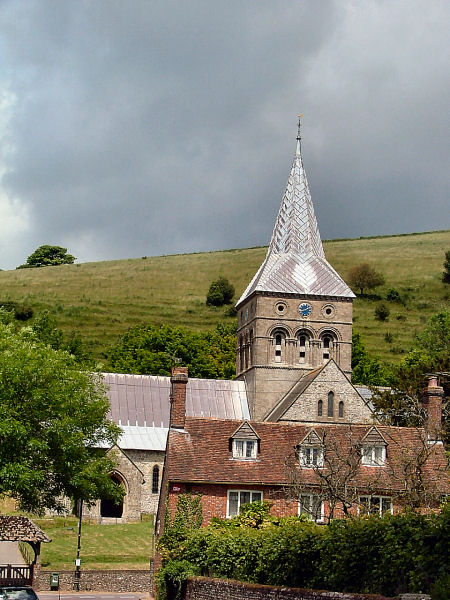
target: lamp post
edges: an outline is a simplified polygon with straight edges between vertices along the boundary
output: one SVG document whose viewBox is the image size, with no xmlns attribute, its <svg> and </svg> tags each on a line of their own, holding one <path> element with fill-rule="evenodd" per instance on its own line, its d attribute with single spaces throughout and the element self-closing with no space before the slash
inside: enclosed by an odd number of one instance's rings
<svg viewBox="0 0 450 600">
<path fill-rule="evenodd" d="M 82 516 L 83 508 L 83 501 L 84 500 L 80 499 L 79 504 L 79 514 L 78 529 L 77 546 L 77 550 L 75 563 L 76 569 L 75 567 L 75 572 L 74 587 L 75 591 L 79 591 L 80 586 L 81 568 L 81 561 L 80 557 L 81 541 Z"/>
</svg>

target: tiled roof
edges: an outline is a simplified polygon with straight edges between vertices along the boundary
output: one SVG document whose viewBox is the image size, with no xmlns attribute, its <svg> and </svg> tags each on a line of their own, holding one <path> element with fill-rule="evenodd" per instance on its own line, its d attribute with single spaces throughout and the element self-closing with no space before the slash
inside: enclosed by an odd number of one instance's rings
<svg viewBox="0 0 450 600">
<path fill-rule="evenodd" d="M 265 260 L 237 303 L 239 305 L 254 292 L 268 292 L 272 293 L 328 296 L 352 298 L 356 296 L 328 262 L 325 257 L 305 171 L 303 166 L 300 145 L 300 130 L 297 139 L 297 149 Z"/>
<path fill-rule="evenodd" d="M 250 422 L 260 439 L 260 449 L 257 460 L 241 460 L 233 459 L 229 447 L 229 439 L 239 426 L 240 422 L 215 419 L 186 418 L 185 432 L 170 430 L 167 476 L 169 481 L 180 482 L 211 482 L 229 484 L 238 484 L 284 485 L 290 482 L 288 470 L 285 465 L 286 458 L 293 456 L 295 447 L 308 435 L 312 428 L 302 424 L 289 424 Z M 402 485 L 402 468 L 405 455 L 420 447 L 420 430 L 415 428 L 378 426 L 377 428 L 387 443 L 387 468 L 360 467 L 360 478 L 376 477 L 380 489 L 400 489 Z M 314 430 L 321 439 L 325 439 L 325 446 L 332 452 L 336 447 L 345 454 L 353 443 L 358 443 L 371 430 L 371 425 L 314 425 Z M 427 468 L 430 473 L 439 470 L 439 483 L 443 491 L 450 492 L 448 479 L 440 473 L 447 464 L 442 444 L 435 444 Z M 313 469 L 301 469 L 302 477 L 306 483 L 314 485 L 315 477 Z"/>
<path fill-rule="evenodd" d="M 124 449 L 164 450 L 168 431 L 170 407 L 169 397 L 170 393 L 170 378 L 161 376 L 134 375 L 103 373 L 110 405 L 109 417 L 122 428 L 123 432 L 118 445 Z M 245 385 L 243 381 L 196 379 L 188 379 L 186 394 L 186 412 L 188 416 L 208 417 L 228 419 L 249 419 L 249 413 Z"/>
<path fill-rule="evenodd" d="M 28 518 L 24 516 L 0 516 L 0 541 L 15 541 L 38 542 L 51 542 L 51 539 L 37 526 Z"/>
</svg>

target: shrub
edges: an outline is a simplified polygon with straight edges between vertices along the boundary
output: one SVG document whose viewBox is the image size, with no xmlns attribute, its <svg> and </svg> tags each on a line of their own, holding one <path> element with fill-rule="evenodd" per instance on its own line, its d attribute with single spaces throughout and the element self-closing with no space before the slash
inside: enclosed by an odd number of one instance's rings
<svg viewBox="0 0 450 600">
<path fill-rule="evenodd" d="M 230 304 L 234 295 L 235 291 L 234 286 L 224 277 L 219 277 L 219 279 L 211 283 L 207 296 L 206 303 L 209 306 L 221 306 L 225 304 Z"/>
<path fill-rule="evenodd" d="M 445 255 L 444 268 L 444 270 L 442 276 L 442 281 L 445 283 L 450 284 L 450 251 L 447 251 Z"/>
<path fill-rule="evenodd" d="M 386 343 L 391 344 L 393 341 L 393 336 L 390 332 L 386 332 L 384 338 Z"/>
<path fill-rule="evenodd" d="M 386 321 L 388 318 L 390 314 L 390 310 L 389 309 L 386 305 L 382 303 L 375 308 L 375 318 L 380 321 Z"/>
<path fill-rule="evenodd" d="M 173 560 L 159 570 L 156 577 L 156 582 L 158 594 L 158 600 L 181 600 L 185 585 L 188 577 L 198 574 L 198 570 L 192 564 L 185 560 Z"/>
<path fill-rule="evenodd" d="M 34 312 L 32 308 L 29 306 L 22 305 L 16 307 L 14 313 L 17 320 L 25 321 L 33 317 Z"/>
</svg>

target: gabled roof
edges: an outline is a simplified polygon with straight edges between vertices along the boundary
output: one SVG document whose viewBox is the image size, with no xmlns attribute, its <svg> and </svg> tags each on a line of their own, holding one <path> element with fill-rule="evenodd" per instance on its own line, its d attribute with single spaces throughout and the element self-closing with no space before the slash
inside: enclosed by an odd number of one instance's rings
<svg viewBox="0 0 450 600">
<path fill-rule="evenodd" d="M 377 427 L 373 426 L 361 440 L 363 444 L 372 444 L 387 445 L 387 442 L 383 436 L 380 432 Z"/>
<path fill-rule="evenodd" d="M 307 445 L 315 445 L 322 444 L 323 442 L 322 438 L 318 435 L 315 429 L 310 429 L 303 439 L 301 440 L 300 444 Z"/>
<path fill-rule="evenodd" d="M 51 539 L 36 525 L 28 517 L 22 516 L 0 516 L 0 541 L 15 541 L 38 542 L 51 542 Z"/>
<path fill-rule="evenodd" d="M 168 454 L 166 466 L 167 482 L 192 483 L 219 483 L 229 485 L 242 485 L 246 484 L 274 486 L 283 486 L 290 483 L 289 471 L 286 467 L 286 459 L 294 455 L 299 442 L 311 431 L 311 427 L 303 424 L 288 424 L 261 422 L 250 422 L 260 439 L 260 451 L 257 461 L 234 461 L 229 446 L 229 439 L 239 426 L 240 422 L 215 419 L 204 419 L 187 417 L 184 432 L 171 430 L 169 434 Z M 406 453 L 420 449 L 422 430 L 411 427 L 400 427 L 378 426 L 379 433 L 389 442 L 389 454 L 385 468 L 374 470 L 361 465 L 360 483 L 368 483 L 371 477 L 376 477 L 377 489 L 401 491 L 403 461 Z M 368 425 L 324 425 L 316 425 L 314 430 L 325 445 L 325 451 L 329 448 L 334 452 L 336 447 L 345 455 L 352 443 L 358 444 L 372 427 Z M 450 492 L 448 478 L 443 474 L 447 464 L 443 444 L 437 444 L 432 447 L 432 452 L 425 469 L 428 473 L 437 474 L 436 484 L 443 493 Z M 301 469 L 302 480 L 309 485 L 318 484 L 313 469 Z"/>
<path fill-rule="evenodd" d="M 328 262 L 325 257 L 305 171 L 302 160 L 300 141 L 300 120 L 299 123 L 296 152 L 266 257 L 263 263 L 237 303 L 237 307 L 255 292 L 265 292 L 285 294 L 313 295 L 351 298 L 355 297 L 352 291 Z"/>
<path fill-rule="evenodd" d="M 236 439 L 258 440 L 259 438 L 258 434 L 255 431 L 248 421 L 243 422 L 230 437 Z"/>
</svg>

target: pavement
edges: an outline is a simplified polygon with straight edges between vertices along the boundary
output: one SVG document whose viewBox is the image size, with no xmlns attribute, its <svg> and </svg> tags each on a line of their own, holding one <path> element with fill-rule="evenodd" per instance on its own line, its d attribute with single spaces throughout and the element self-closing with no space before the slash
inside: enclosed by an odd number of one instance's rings
<svg viewBox="0 0 450 600">
<path fill-rule="evenodd" d="M 18 542 L 0 541 L 0 564 L 22 565 L 26 566 L 26 562 L 24 560 L 20 551 Z"/>
</svg>

